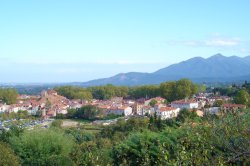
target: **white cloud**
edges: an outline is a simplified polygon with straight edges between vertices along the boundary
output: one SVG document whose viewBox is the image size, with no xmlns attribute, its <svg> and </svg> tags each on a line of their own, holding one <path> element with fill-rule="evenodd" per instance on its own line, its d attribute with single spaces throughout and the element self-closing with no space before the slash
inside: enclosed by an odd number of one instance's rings
<svg viewBox="0 0 250 166">
<path fill-rule="evenodd" d="M 229 39 L 215 38 L 217 39 L 213 39 L 205 41 L 204 40 L 204 44 L 207 46 L 223 47 L 232 46 L 236 46 L 241 44 L 241 41 L 238 39 L 231 39 L 227 38 Z"/>
<path fill-rule="evenodd" d="M 224 38 L 216 36 L 210 39 L 204 40 L 183 40 L 167 41 L 167 44 L 174 45 L 180 45 L 196 47 L 232 47 L 237 46 L 242 44 L 242 41 L 238 38 Z"/>
</svg>

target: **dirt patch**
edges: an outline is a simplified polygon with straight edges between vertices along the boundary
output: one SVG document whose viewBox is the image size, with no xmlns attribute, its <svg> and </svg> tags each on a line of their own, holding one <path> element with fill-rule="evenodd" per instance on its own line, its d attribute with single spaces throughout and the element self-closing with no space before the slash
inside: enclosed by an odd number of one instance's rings
<svg viewBox="0 0 250 166">
<path fill-rule="evenodd" d="M 67 121 L 63 121 L 62 126 L 63 127 L 77 127 L 79 123 L 77 122 L 71 121 L 65 120 Z"/>
</svg>

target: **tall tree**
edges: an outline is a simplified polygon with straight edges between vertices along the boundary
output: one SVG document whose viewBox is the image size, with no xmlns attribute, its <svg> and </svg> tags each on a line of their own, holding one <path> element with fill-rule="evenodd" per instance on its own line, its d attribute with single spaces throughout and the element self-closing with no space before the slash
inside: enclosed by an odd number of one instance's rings
<svg viewBox="0 0 250 166">
<path fill-rule="evenodd" d="M 1 100 L 7 104 L 15 104 L 18 96 L 18 92 L 14 89 L 9 88 L 7 89 L 0 89 L 0 100 Z"/>
<path fill-rule="evenodd" d="M 234 101 L 235 101 L 235 103 L 239 104 L 243 104 L 249 106 L 250 106 L 250 97 L 249 93 L 245 90 L 240 90 L 237 94 Z"/>
</svg>

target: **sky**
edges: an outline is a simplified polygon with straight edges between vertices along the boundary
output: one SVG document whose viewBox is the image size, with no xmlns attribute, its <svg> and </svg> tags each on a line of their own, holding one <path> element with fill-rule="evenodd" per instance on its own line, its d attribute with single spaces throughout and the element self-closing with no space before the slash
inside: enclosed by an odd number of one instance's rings
<svg viewBox="0 0 250 166">
<path fill-rule="evenodd" d="M 236 55 L 242 57 L 250 55 L 250 19 L 249 0 L 190 0 L 186 1 L 182 0 L 21 0 L 1 0 L 0 6 L 0 83 L 45 83 L 68 82 L 82 82 L 99 78 L 109 77 L 119 73 L 132 72 L 152 72 L 172 64 L 198 56 L 206 58 L 218 53 L 228 56 Z"/>
</svg>

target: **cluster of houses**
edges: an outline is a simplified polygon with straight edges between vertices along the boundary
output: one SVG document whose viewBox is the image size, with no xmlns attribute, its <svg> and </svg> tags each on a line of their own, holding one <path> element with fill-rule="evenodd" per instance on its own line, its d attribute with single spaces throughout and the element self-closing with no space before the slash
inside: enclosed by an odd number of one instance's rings
<svg viewBox="0 0 250 166">
<path fill-rule="evenodd" d="M 19 111 L 26 111 L 31 115 L 37 115 L 41 116 L 45 118 L 57 116 L 55 115 L 60 114 L 67 114 L 67 111 L 70 106 L 71 101 L 62 96 L 58 95 L 56 91 L 52 90 L 47 90 L 49 91 L 42 91 L 41 95 L 37 96 L 21 95 L 18 97 L 17 102 L 16 104 L 8 105 L 4 103 L 0 103 L 0 113 L 3 112 L 10 114 L 11 113 L 16 113 Z"/>
<path fill-rule="evenodd" d="M 11 105 L 7 105 L 0 102 L 0 112 L 10 113 L 14 112 L 16 113 L 20 110 L 26 110 L 29 114 L 34 115 L 39 115 L 45 118 L 55 117 L 59 114 L 67 114 L 67 109 L 75 109 L 80 108 L 86 105 L 93 105 L 101 109 L 103 109 L 106 114 L 111 114 L 127 116 L 137 115 L 141 116 L 152 115 L 157 115 L 163 119 L 167 119 L 172 118 L 177 116 L 181 109 L 195 110 L 199 116 L 203 116 L 204 113 L 208 113 L 215 114 L 222 110 L 224 111 L 235 110 L 247 107 L 243 105 L 233 104 L 224 104 L 219 107 L 213 107 L 214 103 L 219 100 L 221 100 L 225 103 L 230 103 L 231 98 L 226 96 L 214 96 L 208 93 L 204 93 L 196 95 L 192 100 L 185 99 L 171 102 L 172 103 L 166 103 L 164 98 L 158 97 L 149 99 L 127 100 L 122 99 L 124 98 L 118 97 L 113 98 L 110 100 L 96 100 L 94 99 L 90 101 L 76 100 L 70 100 L 62 96 L 58 95 L 56 91 L 52 90 L 43 91 L 40 96 L 34 96 L 20 95 L 16 104 Z M 150 104 L 153 99 L 154 101 L 154 105 Z"/>
</svg>

